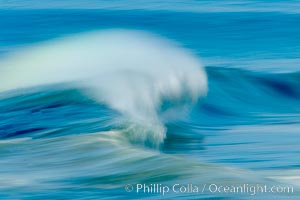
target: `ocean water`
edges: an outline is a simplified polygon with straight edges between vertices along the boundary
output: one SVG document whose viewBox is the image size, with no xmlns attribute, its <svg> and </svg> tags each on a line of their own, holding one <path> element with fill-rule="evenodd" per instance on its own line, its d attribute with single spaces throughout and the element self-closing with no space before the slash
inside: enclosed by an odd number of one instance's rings
<svg viewBox="0 0 300 200">
<path fill-rule="evenodd" d="M 300 192 L 300 70 L 300 1 L 153 1 L 141 2 L 129 0 L 123 1 L 24 1 L 0 1 L 0 199 L 225 199 L 300 199 Z M 224 187 L 234 188 L 247 185 L 248 190 L 225 192 Z M 164 194 L 160 191 L 148 190 L 156 185 L 171 189 Z M 260 191 L 258 185 L 267 187 L 267 191 Z M 144 184 L 149 188 L 137 189 Z M 277 187 L 276 191 L 270 191 L 273 186 Z M 293 190 L 288 192 L 287 187 Z"/>
</svg>

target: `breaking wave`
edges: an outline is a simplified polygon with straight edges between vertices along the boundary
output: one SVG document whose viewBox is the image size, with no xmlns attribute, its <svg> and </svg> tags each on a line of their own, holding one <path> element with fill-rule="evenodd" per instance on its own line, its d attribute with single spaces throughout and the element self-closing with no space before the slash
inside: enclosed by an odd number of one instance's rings
<svg viewBox="0 0 300 200">
<path fill-rule="evenodd" d="M 7 94 L 11 91 L 23 91 L 27 88 L 57 84 L 70 86 L 81 89 L 89 96 L 122 114 L 122 118 L 114 119 L 115 123 L 119 123 L 124 130 L 123 132 L 130 141 L 157 147 L 164 141 L 166 133 L 163 121 L 172 120 L 170 116 L 174 116 L 174 112 L 186 112 L 192 104 L 197 102 L 199 97 L 206 94 L 207 88 L 207 77 L 199 61 L 192 53 L 169 41 L 148 33 L 140 31 L 122 30 L 107 30 L 80 34 L 75 36 L 69 36 L 25 49 L 1 61 L 0 65 L 1 79 L 0 92 Z"/>
</svg>

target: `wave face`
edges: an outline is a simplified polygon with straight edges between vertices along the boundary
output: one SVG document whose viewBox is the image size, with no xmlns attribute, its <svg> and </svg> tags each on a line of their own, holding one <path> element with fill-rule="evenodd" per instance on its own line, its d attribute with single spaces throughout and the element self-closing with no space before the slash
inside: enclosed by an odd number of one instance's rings
<svg viewBox="0 0 300 200">
<path fill-rule="evenodd" d="M 300 92 L 298 88 L 300 74 L 272 74 L 262 76 L 252 72 L 234 69 L 221 69 L 213 67 L 206 67 L 210 89 L 205 98 L 194 104 L 188 104 L 192 112 L 185 112 L 181 117 L 171 118 L 165 113 L 166 107 L 174 108 L 174 100 L 163 100 L 171 105 L 162 104 L 155 116 L 160 118 L 159 124 L 156 120 L 142 123 L 136 118 L 111 107 L 107 102 L 92 97 L 91 92 L 100 90 L 82 90 L 71 85 L 56 84 L 3 93 L 0 102 L 0 138 L 0 164 L 7 167 L 1 171 L 0 184 L 1 198 L 5 199 L 31 197 L 55 198 L 68 195 L 77 200 L 87 196 L 92 199 L 112 199 L 111 195 L 119 193 L 118 198 L 128 199 L 149 198 L 149 194 L 124 193 L 123 185 L 142 182 L 149 183 L 161 183 L 172 186 L 175 182 L 200 185 L 211 183 L 240 185 L 245 184 L 284 184 L 298 186 L 297 176 L 298 170 L 294 159 L 299 153 L 292 148 L 299 146 L 296 139 L 299 129 L 296 124 L 298 117 Z M 164 139 L 159 151 L 143 147 L 141 145 L 156 147 L 154 134 L 165 134 Z M 167 194 L 171 199 L 194 198 L 199 197 L 199 194 L 173 194 Z M 272 153 L 279 154 L 283 157 L 276 157 L 264 162 L 265 157 Z M 259 194 L 266 199 L 272 199 L 279 195 Z M 206 199 L 212 196 L 207 190 L 200 198 Z M 161 199 L 161 194 L 152 194 L 150 199 Z M 254 95 L 243 88 L 253 88 L 257 90 Z M 220 198 L 235 198 L 235 196 L 218 194 Z M 289 144 L 291 148 L 282 148 L 282 143 Z M 263 152 L 265 145 L 273 148 Z M 269 170 L 270 165 L 279 168 L 276 170 Z M 146 142 L 147 135 L 151 141 Z M 218 152 L 218 148 L 225 149 Z M 13 191 L 13 195 L 6 191 Z M 274 97 L 280 98 L 277 102 Z M 228 164 L 235 163 L 234 167 Z M 219 98 L 223 99 L 222 105 Z M 247 168 L 242 167 L 247 163 Z M 239 151 L 242 145 L 243 151 Z"/>
<path fill-rule="evenodd" d="M 83 34 L 50 42 L 27 49 L 3 61 L 1 68 L 1 91 L 20 89 L 45 85 L 67 83 L 86 90 L 87 94 L 98 101 L 123 114 L 130 123 L 128 130 L 130 140 L 139 143 L 146 143 L 152 146 L 157 146 L 162 143 L 165 137 L 165 131 L 159 117 L 163 116 L 166 121 L 168 113 L 186 109 L 191 104 L 195 103 L 201 95 L 206 94 L 207 84 L 206 75 L 197 59 L 189 52 L 165 40 L 141 31 L 115 30 L 109 30 Z"/>
</svg>

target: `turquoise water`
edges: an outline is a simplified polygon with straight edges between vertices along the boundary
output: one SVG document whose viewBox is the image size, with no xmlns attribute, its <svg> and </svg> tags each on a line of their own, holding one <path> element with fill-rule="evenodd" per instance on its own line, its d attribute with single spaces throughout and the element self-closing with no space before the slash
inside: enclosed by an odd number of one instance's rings
<svg viewBox="0 0 300 200">
<path fill-rule="evenodd" d="M 35 1 L 0 1 L 0 195 L 1 199 L 200 199 L 299 199 L 300 119 L 300 76 L 299 71 L 300 59 L 300 10 L 298 1 L 226 1 L 221 3 L 216 1 L 168 1 L 162 2 L 150 1 L 141 5 L 134 1 L 92 1 L 88 3 L 81 1 L 68 2 L 64 1 L 41 2 Z M 258 185 L 293 187 L 293 193 L 281 192 L 245 192 L 235 193 L 213 192 L 207 187 L 212 184 L 225 186 Z M 198 186 L 199 192 L 170 192 L 166 194 L 137 191 L 137 184 L 159 184 L 171 188 L 174 184 Z M 128 184 L 132 184 L 132 191 L 125 191 Z"/>
</svg>

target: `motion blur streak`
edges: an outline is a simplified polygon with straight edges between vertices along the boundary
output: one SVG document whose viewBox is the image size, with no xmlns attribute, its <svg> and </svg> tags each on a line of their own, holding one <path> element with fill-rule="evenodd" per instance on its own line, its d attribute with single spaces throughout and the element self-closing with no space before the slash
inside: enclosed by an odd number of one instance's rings
<svg viewBox="0 0 300 200">
<path fill-rule="evenodd" d="M 100 0 L 48 1 L 10 1 L 0 0 L 0 199 L 210 199 L 299 199 L 300 184 L 299 173 L 300 75 L 299 71 L 300 59 L 300 9 L 296 1 L 265 0 L 229 1 L 195 0 L 158 1 L 152 0 L 141 3 L 135 0 L 121 1 L 104 1 Z M 202 193 L 167 193 L 163 196 L 157 193 L 138 193 L 126 190 L 126 184 L 134 187 L 138 184 L 185 185 L 196 185 L 207 189 Z M 208 187 L 213 184 L 220 186 L 264 185 L 268 188 L 274 186 L 293 187 L 293 193 L 242 193 L 208 192 Z"/>
</svg>

